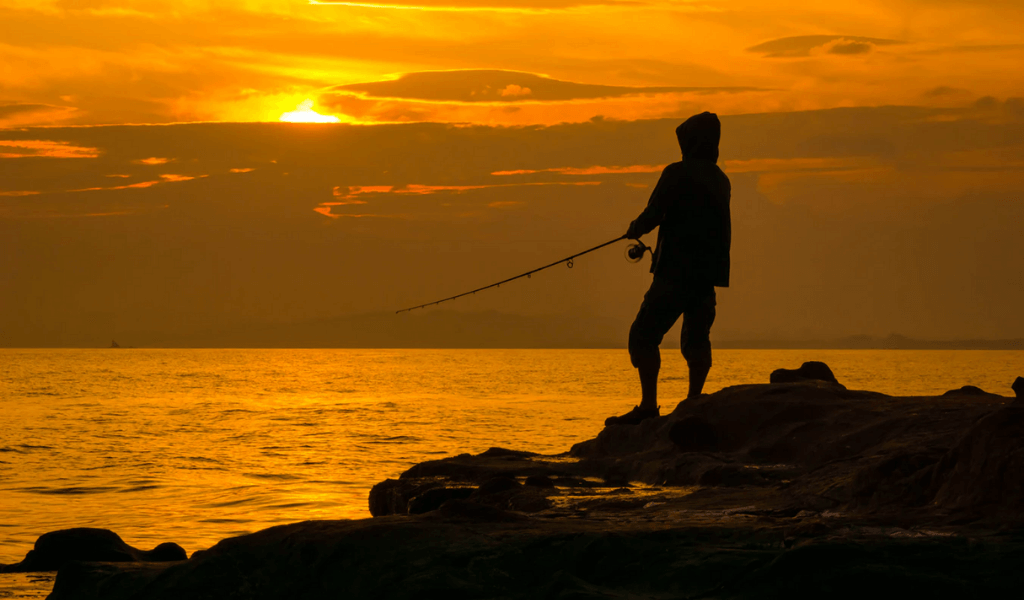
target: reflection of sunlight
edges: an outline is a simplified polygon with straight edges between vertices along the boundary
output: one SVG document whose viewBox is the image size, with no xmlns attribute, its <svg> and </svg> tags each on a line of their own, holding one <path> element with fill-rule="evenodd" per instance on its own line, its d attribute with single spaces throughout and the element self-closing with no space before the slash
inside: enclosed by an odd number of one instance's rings
<svg viewBox="0 0 1024 600">
<path fill-rule="evenodd" d="M 310 123 L 337 123 L 341 121 L 338 117 L 331 115 L 325 115 L 318 113 L 313 110 L 313 100 L 307 99 L 298 105 L 297 110 L 283 113 L 278 120 L 285 122 Z"/>
</svg>

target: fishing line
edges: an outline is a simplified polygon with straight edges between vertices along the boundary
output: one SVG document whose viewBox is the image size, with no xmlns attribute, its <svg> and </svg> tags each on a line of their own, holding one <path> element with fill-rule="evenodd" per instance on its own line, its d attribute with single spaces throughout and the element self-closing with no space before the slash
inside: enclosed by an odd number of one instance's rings
<svg viewBox="0 0 1024 600">
<path fill-rule="evenodd" d="M 435 305 L 469 295 L 505 284 L 524 277 L 529 278 L 533 274 L 564 263 L 570 270 L 574 265 L 574 259 L 610 245 L 627 238 L 626 234 L 619 237 L 568 257 L 556 261 L 549 264 L 501 281 L 469 291 L 436 301 L 398 310 L 396 314 Z M 635 263 L 642 259 L 645 252 L 652 249 L 638 240 L 633 244 L 627 247 L 626 254 L 627 260 Z"/>
</svg>

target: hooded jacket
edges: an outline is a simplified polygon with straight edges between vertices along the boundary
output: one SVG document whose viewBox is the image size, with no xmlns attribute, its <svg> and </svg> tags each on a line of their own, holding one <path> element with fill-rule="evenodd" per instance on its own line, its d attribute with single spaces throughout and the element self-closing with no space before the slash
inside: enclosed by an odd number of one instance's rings
<svg viewBox="0 0 1024 600">
<path fill-rule="evenodd" d="M 684 160 L 667 165 L 650 197 L 647 208 L 631 223 L 628 236 L 635 239 L 659 227 L 657 244 L 653 254 L 651 272 L 660 278 L 666 277 L 686 285 L 711 285 L 728 288 L 730 269 L 731 222 L 730 209 L 731 186 L 728 178 L 716 164 L 719 155 L 720 123 L 715 113 L 705 112 L 688 119 L 675 130 Z"/>
</svg>

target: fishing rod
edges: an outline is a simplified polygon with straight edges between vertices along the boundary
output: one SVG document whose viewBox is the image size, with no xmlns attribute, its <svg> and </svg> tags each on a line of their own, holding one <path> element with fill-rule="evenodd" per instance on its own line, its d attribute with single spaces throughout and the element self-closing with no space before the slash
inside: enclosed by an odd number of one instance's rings
<svg viewBox="0 0 1024 600">
<path fill-rule="evenodd" d="M 398 310 L 396 314 L 430 306 L 453 300 L 511 282 L 524 277 L 529 278 L 533 274 L 564 263 L 569 268 L 573 268 L 575 258 L 579 257 L 610 245 L 627 238 L 626 234 L 614 239 L 573 255 L 556 261 L 549 264 L 501 281 L 469 291 L 436 301 Z M 636 242 L 627 247 L 626 252 L 627 260 L 634 263 L 642 259 L 645 252 L 652 249 L 636 239 Z"/>
</svg>

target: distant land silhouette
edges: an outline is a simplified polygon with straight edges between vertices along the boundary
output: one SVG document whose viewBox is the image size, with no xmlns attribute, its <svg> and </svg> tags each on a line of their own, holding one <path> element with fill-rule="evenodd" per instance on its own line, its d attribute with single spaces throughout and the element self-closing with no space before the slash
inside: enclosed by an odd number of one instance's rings
<svg viewBox="0 0 1024 600">
<path fill-rule="evenodd" d="M 876 337 L 864 335 L 849 336 L 828 340 L 736 340 L 718 341 L 717 346 L 723 348 L 769 349 L 883 349 L 906 350 L 951 350 L 955 349 L 974 350 L 1024 350 L 1024 339 L 985 340 L 981 339 L 949 340 L 926 340 L 913 338 L 897 334 L 893 334 L 886 337 Z"/>
<path fill-rule="evenodd" d="M 564 314 L 526 315 L 493 311 L 432 310 L 396 315 L 391 312 L 379 312 L 286 323 L 248 322 L 217 323 L 199 316 L 168 318 L 169 326 L 161 330 L 121 327 L 118 334 L 119 344 L 127 348 L 518 348 L 625 349 L 628 320 L 594 315 L 572 315 Z M 714 347 L 725 349 L 981 349 L 1024 350 L 1024 339 L 1000 339 L 924 340 L 897 334 L 881 337 L 864 335 L 814 339 L 787 339 L 745 336 L 727 333 L 713 338 Z M 0 331 L 0 347 L 109 347 L 110 338 L 81 332 L 74 335 L 58 331 L 42 331 L 35 341 L 25 334 L 12 336 L 6 331 Z M 678 324 L 665 338 L 664 348 L 679 349 Z"/>
</svg>

